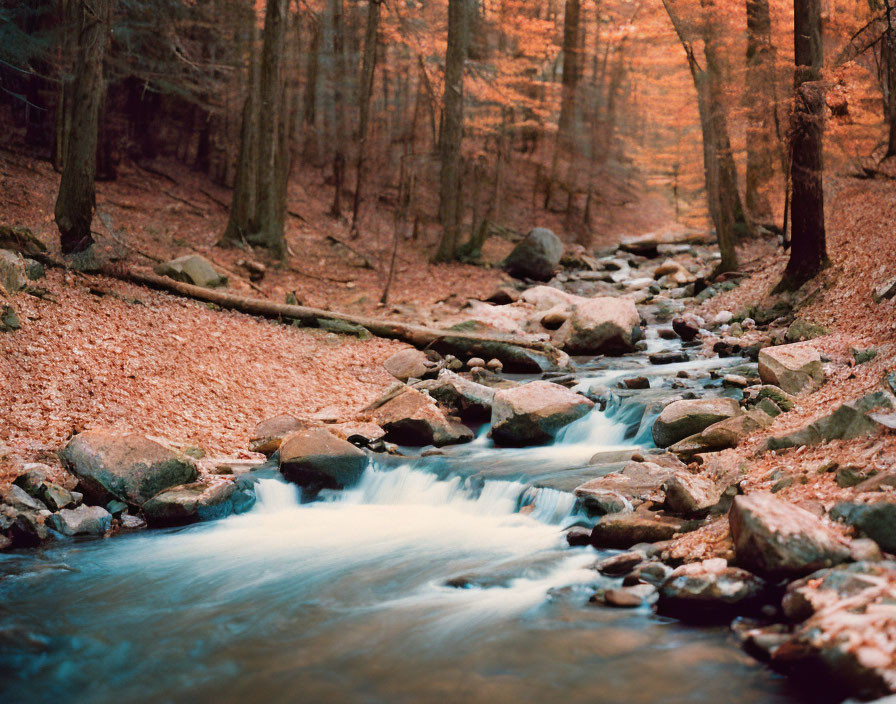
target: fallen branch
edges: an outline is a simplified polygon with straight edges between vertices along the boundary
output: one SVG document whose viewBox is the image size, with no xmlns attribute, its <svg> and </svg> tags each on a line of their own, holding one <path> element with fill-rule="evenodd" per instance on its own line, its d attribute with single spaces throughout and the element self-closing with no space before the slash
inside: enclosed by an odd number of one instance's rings
<svg viewBox="0 0 896 704">
<path fill-rule="evenodd" d="M 362 253 L 343 241 L 331 235 L 327 235 L 326 240 L 334 245 L 340 245 L 358 257 L 362 262 L 364 268 L 375 270 L 376 268 L 371 264 L 369 259 Z"/>
<path fill-rule="evenodd" d="M 137 283 L 253 315 L 269 318 L 296 320 L 311 327 L 318 327 L 321 321 L 340 321 L 363 327 L 377 337 L 401 340 L 421 349 L 429 347 L 464 358 L 475 356 L 500 358 L 506 371 L 537 372 L 559 368 L 565 356 L 548 344 L 523 337 L 439 329 L 393 321 L 381 320 L 303 306 L 276 303 L 271 301 L 245 297 L 183 283 L 145 272 L 130 270 L 121 275 L 117 272 L 110 272 L 113 276 Z"/>
</svg>

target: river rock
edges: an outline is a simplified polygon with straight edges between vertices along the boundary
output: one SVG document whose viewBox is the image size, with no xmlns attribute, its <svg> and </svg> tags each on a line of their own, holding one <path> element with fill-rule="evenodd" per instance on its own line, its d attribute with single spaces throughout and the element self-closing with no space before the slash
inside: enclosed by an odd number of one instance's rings
<svg viewBox="0 0 896 704">
<path fill-rule="evenodd" d="M 760 379 L 766 384 L 772 384 L 791 394 L 797 394 L 806 391 L 811 391 L 821 386 L 826 380 L 819 353 L 815 348 L 805 343 L 796 343 L 780 346 L 763 348 L 759 353 L 758 362 Z"/>
<path fill-rule="evenodd" d="M 17 512 L 13 509 L 15 513 L 12 524 L 7 531 L 13 547 L 36 547 L 48 539 L 49 534 L 42 516 L 35 511 L 21 511 Z"/>
<path fill-rule="evenodd" d="M 84 494 L 93 503 L 104 504 L 115 497 L 131 505 L 141 506 L 147 500 L 164 489 L 193 481 L 199 476 L 195 463 L 192 459 L 148 437 L 134 433 L 118 433 L 108 430 L 98 429 L 83 432 L 73 437 L 61 454 L 62 460 L 77 478 Z"/>
<path fill-rule="evenodd" d="M 446 370 L 441 370 L 437 379 L 424 381 L 414 387 L 418 389 L 425 391 L 434 399 L 465 419 L 477 421 L 489 419 L 495 395 L 495 389 L 469 380 L 453 372 Z"/>
<path fill-rule="evenodd" d="M 49 517 L 48 522 L 49 526 L 58 532 L 68 536 L 84 535 L 101 536 L 111 529 L 113 516 L 100 506 L 81 506 L 75 509 L 63 509 Z"/>
<path fill-rule="evenodd" d="M 23 489 L 30 495 L 38 498 L 42 487 L 45 481 L 53 474 L 53 470 L 47 465 L 40 463 L 30 463 L 25 465 L 23 473 L 16 477 L 13 483 Z"/>
<path fill-rule="evenodd" d="M 682 520 L 645 511 L 640 511 L 636 513 L 607 515 L 592 528 L 591 543 L 596 548 L 628 549 L 640 543 L 653 543 L 669 540 L 677 533 L 685 532 L 694 528 L 697 524 L 690 524 Z"/>
<path fill-rule="evenodd" d="M 51 482 L 44 482 L 41 486 L 39 492 L 40 499 L 45 503 L 49 510 L 54 511 L 58 511 L 61 509 L 73 507 L 76 502 L 75 498 L 72 493 L 67 490 L 63 487 Z"/>
<path fill-rule="evenodd" d="M 685 471 L 677 471 L 664 483 L 665 497 L 664 507 L 672 514 L 687 516 L 703 515 L 720 502 L 723 488 L 707 477 Z"/>
<path fill-rule="evenodd" d="M 737 416 L 742 412 L 739 404 L 735 400 L 726 398 L 711 398 L 674 401 L 666 406 L 653 425 L 653 438 L 658 447 L 667 447 L 694 434 L 699 433 L 715 423 Z"/>
<path fill-rule="evenodd" d="M 846 440 L 875 434 L 889 429 L 888 418 L 885 414 L 875 414 L 870 411 L 881 408 L 889 409 L 892 405 L 887 395 L 882 392 L 876 392 L 843 404 L 832 413 L 822 417 L 784 436 L 773 436 L 765 439 L 764 449 L 774 450 L 807 445 L 815 445 L 837 439 Z"/>
<path fill-rule="evenodd" d="M 28 282 L 24 261 L 20 254 L 6 249 L 0 249 L 0 288 L 10 295 L 16 293 L 25 287 Z"/>
<path fill-rule="evenodd" d="M 376 410 L 374 419 L 386 432 L 386 439 L 395 443 L 412 446 L 434 445 L 438 447 L 472 441 L 474 433 L 466 426 L 456 421 L 450 420 L 429 396 L 416 389 L 409 388 Z"/>
<path fill-rule="evenodd" d="M 207 288 L 213 288 L 226 285 L 227 277 L 220 274 L 207 259 L 197 254 L 190 254 L 160 264 L 155 267 L 156 274 L 168 277 L 181 282 Z"/>
<path fill-rule="evenodd" d="M 896 276 L 894 276 L 875 287 L 872 294 L 872 298 L 875 303 L 880 303 L 885 300 L 891 299 L 896 297 Z"/>
<path fill-rule="evenodd" d="M 681 316 L 672 319 L 672 330 L 682 341 L 687 342 L 693 341 L 699 334 L 699 328 L 694 320 L 686 317 Z"/>
<path fill-rule="evenodd" d="M 610 589 L 604 592 L 603 597 L 604 604 L 620 608 L 636 608 L 656 600 L 657 590 L 653 585 L 647 584 L 640 584 L 642 585 Z"/>
<path fill-rule="evenodd" d="M 244 497 L 235 497 L 241 491 L 235 482 L 227 481 L 221 481 L 211 484 L 197 482 L 170 488 L 158 494 L 144 504 L 142 508 L 147 524 L 152 527 L 179 525 L 202 521 L 219 519 L 248 509 L 254 502 L 254 492 L 249 492 L 252 498 L 246 501 Z"/>
<path fill-rule="evenodd" d="M 819 569 L 841 563 L 851 559 L 848 543 L 812 513 L 775 497 L 771 493 L 759 492 L 749 495 L 736 497 L 729 513 L 730 530 L 734 541 L 736 558 L 739 565 L 761 576 L 771 579 L 800 577 Z"/>
<path fill-rule="evenodd" d="M 589 480 L 575 489 L 575 495 L 592 515 L 603 515 L 628 512 L 647 501 L 661 504 L 665 498 L 664 485 L 674 472 L 673 468 L 662 466 L 654 462 L 629 461 L 622 470 Z"/>
<path fill-rule="evenodd" d="M 841 520 L 854 527 L 873 540 L 887 553 L 896 553 L 896 503 L 885 501 L 866 504 L 844 502 L 836 505 L 831 512 L 831 517 L 836 520 Z"/>
<path fill-rule="evenodd" d="M 543 228 L 534 228 L 526 236 L 512 251 L 503 263 L 503 269 L 515 277 L 526 278 L 541 281 L 546 281 L 553 277 L 559 267 L 564 251 L 564 246 L 561 240 L 550 230 Z"/>
<path fill-rule="evenodd" d="M 32 496 L 19 486 L 13 484 L 0 492 L 0 501 L 18 511 L 43 511 L 47 510 L 47 506 L 40 500 Z"/>
<path fill-rule="evenodd" d="M 496 444 L 508 446 L 524 446 L 544 443 L 552 440 L 562 428 L 587 414 L 594 405 L 592 401 L 566 388 L 548 381 L 536 381 L 511 389 L 503 389 L 496 392 L 491 414 L 492 437 Z"/>
<path fill-rule="evenodd" d="M 307 423 L 287 414 L 283 414 L 264 420 L 256 425 L 249 446 L 250 451 L 261 453 L 269 456 L 275 453 L 280 447 L 284 438 L 291 433 L 308 427 Z"/>
<path fill-rule="evenodd" d="M 411 348 L 397 352 L 383 363 L 387 372 L 401 381 L 406 382 L 411 378 L 422 379 L 436 368 L 437 364 L 429 359 L 424 352 Z"/>
<path fill-rule="evenodd" d="M 583 355 L 606 354 L 615 355 L 633 351 L 637 342 L 642 338 L 641 320 L 635 304 L 631 299 L 619 297 L 608 297 L 578 298 L 571 308 L 569 317 L 556 333 L 554 339 L 556 345 L 569 354 L 574 355 Z"/>
<path fill-rule="evenodd" d="M 771 652 L 771 663 L 776 668 L 803 678 L 840 699 L 848 693 L 865 700 L 889 694 L 894 687 L 896 640 L 893 635 L 896 624 L 892 603 L 896 588 L 896 563 L 856 563 L 818 572 L 789 586 L 783 601 L 784 612 L 798 624 L 794 626 L 785 641 Z"/>
<path fill-rule="evenodd" d="M 337 437 L 324 428 L 310 428 L 287 435 L 280 448 L 280 471 L 286 479 L 299 485 L 314 490 L 325 489 L 341 489 L 354 484 L 359 480 L 367 465 L 368 459 L 365 453 L 350 443 Z"/>
<path fill-rule="evenodd" d="M 736 616 L 758 611 L 765 601 L 767 584 L 760 578 L 743 569 L 728 566 L 725 560 L 717 558 L 683 565 L 674 570 L 659 589 L 658 613 L 693 622 L 727 621 Z"/>
<path fill-rule="evenodd" d="M 643 553 L 637 552 L 626 552 L 603 559 L 599 561 L 596 566 L 597 570 L 605 575 L 613 577 L 621 577 L 629 574 L 645 562 L 645 557 Z"/>
<path fill-rule="evenodd" d="M 711 452 L 716 452 L 724 449 L 736 447 L 744 437 L 771 424 L 773 418 L 759 409 L 754 409 L 711 425 L 699 433 L 684 439 L 669 447 L 669 451 L 681 457 L 688 458 L 700 453 Z"/>
</svg>

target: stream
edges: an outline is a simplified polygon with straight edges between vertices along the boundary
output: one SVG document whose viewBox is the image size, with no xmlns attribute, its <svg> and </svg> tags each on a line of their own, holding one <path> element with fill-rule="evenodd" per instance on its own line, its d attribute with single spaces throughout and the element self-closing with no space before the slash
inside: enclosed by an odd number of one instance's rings
<svg viewBox="0 0 896 704">
<path fill-rule="evenodd" d="M 610 402 L 567 428 L 552 446 L 510 450 L 494 449 L 482 428 L 476 441 L 427 458 L 409 449 L 405 457 L 376 456 L 357 487 L 303 504 L 300 489 L 282 481 L 274 468 L 260 470 L 256 506 L 247 514 L 181 528 L 140 532 L 104 540 L 59 542 L 44 550 L 0 554 L 0 702 L 144 702 L 531 702 L 664 704 L 710 702 L 782 704 L 799 701 L 787 683 L 742 653 L 727 628 L 691 628 L 653 614 L 647 607 L 628 611 L 587 605 L 596 586 L 619 584 L 590 568 L 599 556 L 592 548 L 568 548 L 564 528 L 582 519 L 570 490 L 596 471 L 587 462 L 596 453 L 651 446 L 649 406 L 633 395 Z M 665 367 L 650 367 L 643 354 L 586 363 L 579 368 L 578 387 L 614 386 L 619 377 L 641 373 L 669 379 L 682 369 L 697 371 L 737 363 L 733 360 L 701 360 Z M 650 339 L 650 348 L 673 345 Z"/>
</svg>

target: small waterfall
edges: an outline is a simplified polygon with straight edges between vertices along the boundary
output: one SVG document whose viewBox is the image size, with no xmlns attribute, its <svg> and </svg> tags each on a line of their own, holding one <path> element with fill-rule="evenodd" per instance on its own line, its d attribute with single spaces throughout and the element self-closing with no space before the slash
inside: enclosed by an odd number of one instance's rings
<svg viewBox="0 0 896 704">
<path fill-rule="evenodd" d="M 262 479 L 255 485 L 256 497 L 256 511 L 264 513 L 278 513 L 294 509 L 301 504 L 302 496 L 301 487 L 278 479 Z"/>
<path fill-rule="evenodd" d="M 393 469 L 385 469 L 373 465 L 367 469 L 358 485 L 327 497 L 332 505 L 383 506 L 449 507 L 456 512 L 484 516 L 505 516 L 517 513 L 521 507 L 533 506 L 528 515 L 537 522 L 556 525 L 572 516 L 576 501 L 573 495 L 565 492 L 529 486 L 520 482 L 495 480 L 482 483 L 456 476 L 442 480 L 435 474 L 414 469 L 410 464 Z M 266 514 L 278 513 L 301 508 L 301 490 L 297 486 L 278 479 L 263 479 L 256 486 L 257 497 L 256 512 Z"/>
</svg>

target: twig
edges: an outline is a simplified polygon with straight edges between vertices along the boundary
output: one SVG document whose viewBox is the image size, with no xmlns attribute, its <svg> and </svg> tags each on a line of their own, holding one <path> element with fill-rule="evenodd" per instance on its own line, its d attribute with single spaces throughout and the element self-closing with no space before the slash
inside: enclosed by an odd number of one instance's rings
<svg viewBox="0 0 896 704">
<path fill-rule="evenodd" d="M 376 268 L 370 262 L 367 256 L 343 241 L 331 235 L 327 235 L 326 240 L 335 245 L 340 245 L 347 249 L 350 252 L 354 254 L 362 260 L 364 268 L 375 270 Z"/>
</svg>

